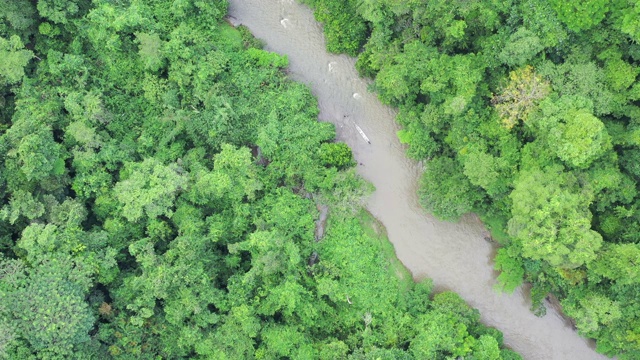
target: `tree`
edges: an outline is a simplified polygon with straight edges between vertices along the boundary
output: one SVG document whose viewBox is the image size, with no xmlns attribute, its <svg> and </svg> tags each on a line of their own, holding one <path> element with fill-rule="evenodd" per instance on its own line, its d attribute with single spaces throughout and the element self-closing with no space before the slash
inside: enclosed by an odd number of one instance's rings
<svg viewBox="0 0 640 360">
<path fill-rule="evenodd" d="M 621 318 L 622 313 L 618 303 L 601 294 L 590 292 L 583 294 L 577 290 L 573 290 L 570 294 L 568 298 L 562 302 L 563 307 L 568 315 L 576 319 L 576 325 L 579 331 L 584 334 L 589 334 L 594 333 L 604 326 L 610 325 L 617 320 Z"/>
<path fill-rule="evenodd" d="M 187 189 L 187 176 L 177 164 L 164 165 L 154 158 L 149 158 L 140 163 L 129 163 L 125 169 L 123 179 L 115 185 L 114 190 L 116 198 L 122 206 L 122 215 L 131 222 L 139 221 L 145 214 L 148 218 L 154 218 L 161 215 L 172 216 L 175 197 L 181 192 Z"/>
<path fill-rule="evenodd" d="M 571 269 L 587 264 L 596 258 L 596 253 L 602 245 L 602 236 L 591 229 L 591 214 L 588 208 L 592 195 L 587 192 L 579 190 L 575 178 L 568 174 L 562 172 L 562 167 L 556 165 L 543 169 L 533 169 L 522 172 L 515 182 L 515 187 L 510 196 L 513 202 L 512 216 L 508 224 L 509 233 L 521 244 L 523 257 L 545 261 L 555 267 Z"/>
<path fill-rule="evenodd" d="M 244 358 L 250 358 L 254 355 L 256 339 L 262 327 L 252 308 L 246 305 L 240 305 L 232 308 L 229 312 L 219 330 L 209 336 L 202 345 L 198 346 L 198 352 L 205 354 L 209 353 L 213 354 L 213 358 L 227 359 Z"/>
<path fill-rule="evenodd" d="M 563 24 L 558 18 L 557 13 L 554 9 L 550 1 L 544 0 L 525 0 L 516 4 L 516 12 L 522 16 L 523 25 L 541 39 L 542 45 L 546 48 L 551 48 L 565 44 L 569 37 L 568 32 Z"/>
<path fill-rule="evenodd" d="M 29 50 L 25 50 L 21 39 L 16 35 L 12 35 L 8 40 L 3 37 L 0 37 L 0 57 L 4 60 L 0 64 L 0 86 L 8 85 L 12 85 L 20 82 L 25 74 L 24 69 L 33 57 L 33 52 Z"/>
<path fill-rule="evenodd" d="M 433 159 L 429 162 L 421 180 L 421 187 L 419 191 L 421 203 L 427 210 L 432 212 L 437 216 L 446 219 L 456 219 L 464 214 L 472 211 L 477 202 L 481 201 L 481 195 L 471 183 L 468 178 L 464 176 L 462 168 L 455 160 L 445 157 L 438 157 Z"/>
<path fill-rule="evenodd" d="M 637 76 L 640 72 L 640 68 L 629 63 L 618 57 L 614 57 L 606 61 L 605 70 L 607 82 L 606 82 L 612 90 L 620 92 L 624 91 L 634 84 Z"/>
<path fill-rule="evenodd" d="M 471 149 L 462 157 L 463 160 L 464 174 L 473 185 L 482 187 L 490 196 L 495 197 L 508 191 L 507 187 L 509 176 L 507 175 L 508 171 L 504 159 L 498 158 L 484 151 Z"/>
<path fill-rule="evenodd" d="M 589 265 L 589 270 L 595 274 L 614 281 L 618 284 L 623 285 L 627 285 L 640 284 L 640 246 L 637 244 L 607 244 L 596 260 Z"/>
<path fill-rule="evenodd" d="M 334 166 L 339 169 L 343 169 L 355 165 L 355 164 L 351 150 L 345 143 L 323 143 L 319 149 L 321 161 L 327 166 Z"/>
<path fill-rule="evenodd" d="M 75 15 L 80 11 L 80 7 L 84 5 L 82 0 L 73 0 L 69 1 L 63 0 L 43 0 L 38 2 L 37 7 L 39 15 L 56 23 L 65 24 Z"/>
<path fill-rule="evenodd" d="M 352 0 L 341 1 L 325 0 L 307 0 L 303 2 L 309 3 L 315 8 L 314 15 L 319 22 L 323 23 L 327 49 L 328 51 L 336 53 L 346 53 L 355 57 L 365 42 L 368 34 L 368 27 L 364 20 L 357 11 L 358 1 Z"/>
<path fill-rule="evenodd" d="M 247 51 L 247 55 L 261 67 L 267 67 L 284 68 L 288 66 L 289 62 L 287 57 L 276 53 L 260 49 L 253 48 L 249 48 Z"/>
<path fill-rule="evenodd" d="M 355 65 L 361 73 L 374 79 L 374 88 L 382 101 L 399 107 L 400 141 L 410 145 L 409 155 L 426 163 L 420 191 L 423 207 L 439 216 L 454 218 L 471 209 L 493 219 L 510 216 L 510 221 L 496 221 L 508 228 L 495 259 L 503 288 L 513 290 L 524 280 L 532 282 L 532 298 L 536 307 L 552 291 L 562 302 L 567 313 L 575 317 L 581 332 L 597 339 L 597 351 L 624 359 L 639 359 L 639 310 L 634 301 L 639 295 L 634 267 L 640 232 L 636 183 L 640 176 L 638 163 L 640 87 L 637 83 L 639 53 L 635 44 L 640 38 L 640 1 L 591 0 L 578 2 L 536 0 L 481 2 L 435 0 L 431 1 L 365 0 L 359 2 L 357 11 L 372 31 Z M 436 339 L 443 327 L 407 340 L 412 356 L 423 358 L 454 357 L 449 350 L 437 348 L 451 339 Z M 465 353 L 464 358 L 497 358 L 496 348 L 490 339 L 476 339 L 465 344 L 480 354 Z M 355 359 L 397 357 L 365 342 L 374 337 L 368 332 L 362 349 L 353 353 Z M 322 284 L 327 294 L 335 293 L 334 281 Z M 504 349 L 498 355 L 506 359 L 518 358 Z M 330 20 L 340 16 L 323 12 Z M 333 0 L 313 0 L 312 5 Z"/>
<path fill-rule="evenodd" d="M 84 299 L 89 287 L 85 284 L 92 282 L 83 273 L 82 269 L 68 257 L 57 255 L 43 258 L 31 267 L 26 267 L 21 260 L 0 259 L 0 292 L 3 298 L 3 305 L 0 311 L 0 315 L 13 329 L 16 335 L 29 342 L 33 350 L 47 357 L 62 358 L 72 356 L 74 346 L 90 340 L 88 333 L 93 326 L 94 319 Z"/>
<path fill-rule="evenodd" d="M 409 351 L 413 354 L 414 358 L 427 359 L 433 359 L 451 357 L 465 357 L 471 353 L 471 346 L 473 342 L 473 338 L 469 336 L 465 324 L 458 322 L 458 318 L 451 314 L 434 311 L 422 316 L 418 319 L 420 331 L 412 340 L 409 347 Z"/>
<path fill-rule="evenodd" d="M 371 186 L 356 174 L 350 148 L 335 141 L 334 125 L 317 121 L 319 110 L 310 88 L 291 81 L 284 70 L 287 57 L 265 51 L 246 29 L 239 31 L 223 21 L 227 1 L 156 0 L 152 1 L 0 0 L 0 31 L 7 61 L 0 64 L 0 86 L 4 92 L 0 112 L 0 195 L 5 201 L 0 210 L 0 356 L 13 359 L 192 358 L 238 359 L 251 358 L 411 358 L 408 348 L 413 342 L 418 352 L 435 346 L 439 356 L 492 355 L 496 344 L 502 345 L 501 333 L 480 326 L 478 313 L 453 294 L 432 297 L 430 282 L 415 286 L 375 222 L 361 207 Z M 496 26 L 505 6 L 456 2 L 456 14 L 437 24 L 437 45 L 412 41 L 429 35 L 425 29 L 404 27 L 407 14 L 430 17 L 421 1 L 396 2 L 390 11 L 402 22 L 382 18 L 387 36 L 407 36 L 398 46 L 404 54 L 377 55 L 376 61 L 401 64 L 414 94 L 399 95 L 434 101 L 427 114 L 417 117 L 422 126 L 407 127 L 416 141 L 441 140 L 457 115 L 456 129 L 479 126 L 474 109 L 485 94 L 483 57 L 476 50 L 440 56 L 438 47 L 472 46 L 474 33 Z M 316 0 L 331 11 L 326 14 L 328 38 L 351 52 L 359 51 L 371 27 L 360 14 L 359 1 Z M 324 241 L 313 241 L 319 203 L 330 208 Z M 452 154 L 450 146 L 425 144 L 420 154 Z M 488 156 L 475 157 L 502 170 L 497 150 L 484 147 Z M 498 169 L 485 179 L 475 176 L 473 181 L 493 189 Z M 422 335 L 421 320 L 428 321 L 437 336 Z M 413 68 L 424 65 L 428 80 L 412 73 Z M 454 179 L 445 192 L 448 197 L 460 188 Z M 465 181 L 462 191 L 482 191 Z M 464 142 L 465 133 L 460 129 L 454 142 Z M 454 174 L 464 180 L 460 164 Z M 446 13 L 446 0 L 436 4 Z M 419 115 L 425 106 L 412 106 Z M 482 170 L 469 166 L 472 175 Z M 38 61 L 28 62 L 34 51 Z"/>
<path fill-rule="evenodd" d="M 14 168 L 28 181 L 41 182 L 50 177 L 64 174 L 65 170 L 65 154 L 61 145 L 54 141 L 52 129 L 45 125 L 41 125 L 41 127 L 27 130 L 29 132 L 21 134 L 18 126 L 12 127 L 5 135 L 10 138 L 16 136 L 15 147 L 8 152 L 6 161 L 10 168 Z"/>
<path fill-rule="evenodd" d="M 509 129 L 516 125 L 519 120 L 527 123 L 530 114 L 535 111 L 539 102 L 548 96 L 551 90 L 550 85 L 540 76 L 535 73 L 533 67 L 526 66 L 515 71 L 510 72 L 508 84 L 501 90 L 499 95 L 494 95 L 491 101 L 498 112 L 504 125 Z"/>
<path fill-rule="evenodd" d="M 472 358 L 480 360 L 498 360 L 503 358 L 500 351 L 499 345 L 495 338 L 489 335 L 481 335 L 476 343 L 473 348 L 473 354 Z"/>
<path fill-rule="evenodd" d="M 558 102 L 545 101 L 541 106 L 542 111 L 541 118 L 537 123 L 547 140 L 549 148 L 554 150 L 558 157 L 569 165 L 580 168 L 588 168 L 592 162 L 608 151 L 611 147 L 611 140 L 603 123 L 590 112 L 588 103 L 585 99 L 569 97 L 562 97 Z"/>
<path fill-rule="evenodd" d="M 222 151 L 215 155 L 214 160 L 214 168 L 212 172 L 202 167 L 195 167 L 192 176 L 193 182 L 185 196 L 191 202 L 197 204 L 206 204 L 216 200 L 227 200 L 232 204 L 240 201 L 245 197 L 251 200 L 255 199 L 256 192 L 262 188 L 262 184 L 257 178 L 257 170 L 251 158 L 251 151 L 247 148 L 241 148 L 237 149 L 228 144 L 222 144 Z"/>
<path fill-rule="evenodd" d="M 433 310 L 427 314 L 419 316 L 417 327 L 419 331 L 415 338 L 411 341 L 409 348 L 414 357 L 428 359 L 443 358 L 448 356 L 459 357 L 465 357 L 471 354 L 476 341 L 468 330 L 480 320 L 477 310 L 471 309 L 457 294 L 450 292 L 443 292 L 435 296 L 432 305 Z M 491 340 L 481 337 L 486 344 L 477 346 L 479 353 L 486 352 L 491 353 Z M 494 342 L 495 338 L 491 337 Z"/>
<path fill-rule="evenodd" d="M 516 66 L 524 66 L 530 61 L 544 48 L 539 37 L 525 27 L 519 27 L 509 38 L 509 40 L 498 56 L 498 57 L 503 63 L 513 67 Z M 524 71 L 527 71 L 528 67 L 524 67 Z"/>
<path fill-rule="evenodd" d="M 624 108 L 627 101 L 627 97 L 616 96 L 607 85 L 607 75 L 605 71 L 594 62 L 587 62 L 578 59 L 559 64 L 555 64 L 548 60 L 537 67 L 539 75 L 550 82 L 555 93 L 565 99 L 559 101 L 571 101 L 578 100 L 577 103 L 583 108 L 588 109 L 596 116 L 601 116 L 609 114 L 620 114 L 624 113 Z M 585 98 L 588 102 L 583 102 Z M 587 104 L 591 101 L 591 105 Z"/>
<path fill-rule="evenodd" d="M 567 2 L 559 0 L 552 0 L 551 4 L 557 14 L 559 19 L 565 23 L 569 29 L 575 32 L 578 32 L 590 29 L 597 25 L 605 18 L 606 14 L 609 10 L 609 0 L 592 0 L 577 2 Z"/>
<path fill-rule="evenodd" d="M 500 271 L 500 275 L 498 277 L 498 283 L 497 288 L 508 293 L 512 293 L 517 287 L 521 285 L 524 279 L 525 270 L 521 259 L 513 255 L 510 247 L 506 248 L 499 248 L 494 259 L 495 262 L 494 269 Z"/>
<path fill-rule="evenodd" d="M 158 34 L 154 33 L 150 34 L 144 33 L 137 33 L 136 36 L 139 43 L 139 54 L 145 69 L 152 71 L 156 71 L 160 69 L 163 64 L 164 57 L 161 52 L 163 42 L 161 40 Z"/>
<path fill-rule="evenodd" d="M 45 214 L 45 207 L 41 202 L 34 198 L 32 194 L 22 190 L 18 190 L 12 194 L 11 200 L 9 201 L 9 205 L 3 208 L 4 215 L 8 217 L 9 223 L 14 224 L 22 216 L 23 216 L 30 220 L 36 219 Z"/>
<path fill-rule="evenodd" d="M 29 0 L 0 0 L 0 19 L 6 20 L 13 29 L 17 31 L 24 31 L 31 27 L 35 22 L 34 16 L 36 12 L 34 5 Z M 2 59 L 6 59 L 4 55 Z"/>
<path fill-rule="evenodd" d="M 621 18 L 617 24 L 622 32 L 628 35 L 635 41 L 640 41 L 640 22 L 639 18 L 640 10 L 640 1 L 628 1 L 628 7 L 624 7 L 620 9 L 617 15 Z"/>
</svg>

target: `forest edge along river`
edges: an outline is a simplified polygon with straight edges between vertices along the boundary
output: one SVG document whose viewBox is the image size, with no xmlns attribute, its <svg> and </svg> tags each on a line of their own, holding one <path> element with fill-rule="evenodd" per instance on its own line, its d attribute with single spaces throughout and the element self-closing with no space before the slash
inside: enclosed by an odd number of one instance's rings
<svg viewBox="0 0 640 360">
<path fill-rule="evenodd" d="M 480 310 L 483 322 L 504 332 L 505 344 L 523 355 L 525 359 L 607 359 L 596 353 L 592 342 L 582 338 L 576 333 L 570 322 L 549 304 L 546 316 L 538 318 L 529 310 L 530 301 L 521 286 L 512 295 L 494 291 L 497 275 L 493 268 L 494 246 L 484 239 L 485 228 L 475 216 L 469 215 L 457 223 L 442 222 L 425 213 L 419 206 L 416 193 L 421 169 L 420 164 L 407 159 L 396 135 L 399 128 L 395 121 L 395 111 L 379 102 L 374 94 L 367 91 L 367 82 L 359 77 L 355 67 L 355 59 L 342 55 L 333 55 L 326 52 L 321 25 L 316 22 L 310 9 L 291 0 L 231 0 L 229 10 L 231 23 L 246 25 L 256 37 L 265 41 L 267 50 L 287 55 L 290 63 L 289 72 L 294 80 L 308 84 L 319 101 L 320 120 L 335 123 L 338 140 L 346 142 L 352 149 L 358 165 L 358 173 L 374 185 L 376 190 L 367 202 L 367 208 L 385 227 L 399 259 L 412 273 L 415 279 L 427 277 L 433 279 L 436 290 L 454 290 L 472 306 Z"/>
</svg>

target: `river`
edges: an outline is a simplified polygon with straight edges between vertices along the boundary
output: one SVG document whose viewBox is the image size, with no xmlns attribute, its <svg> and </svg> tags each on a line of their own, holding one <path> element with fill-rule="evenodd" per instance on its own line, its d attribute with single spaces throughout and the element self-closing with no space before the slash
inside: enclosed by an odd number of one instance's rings
<svg viewBox="0 0 640 360">
<path fill-rule="evenodd" d="M 458 293 L 472 306 L 479 309 L 484 323 L 497 328 L 504 333 L 505 344 L 523 355 L 527 359 L 550 360 L 587 359 L 608 359 L 593 350 L 593 343 L 580 337 L 557 311 L 549 306 L 546 317 L 538 318 L 529 311 L 530 301 L 521 287 L 512 294 L 503 294 L 493 290 L 497 275 L 493 268 L 494 247 L 484 239 L 484 228 L 475 216 L 467 216 L 457 223 L 442 222 L 425 213 L 418 204 L 416 192 L 421 169 L 421 165 L 406 158 L 396 135 L 399 129 L 394 120 L 396 112 L 378 101 L 375 95 L 367 91 L 367 82 L 359 77 L 354 67 L 355 59 L 342 55 L 333 55 L 326 52 L 321 25 L 315 22 L 311 10 L 291 0 L 230 0 L 230 20 L 235 24 L 244 24 L 259 38 L 266 42 L 266 49 L 289 56 L 291 77 L 310 86 L 319 103 L 321 120 L 336 124 L 338 139 L 347 143 L 352 149 L 358 165 L 358 172 L 375 186 L 376 190 L 368 201 L 367 208 L 385 227 L 398 257 L 417 279 L 428 277 L 433 280 L 437 290 L 452 290 Z M 370 140 L 370 144 L 358 133 L 357 124 Z"/>
</svg>

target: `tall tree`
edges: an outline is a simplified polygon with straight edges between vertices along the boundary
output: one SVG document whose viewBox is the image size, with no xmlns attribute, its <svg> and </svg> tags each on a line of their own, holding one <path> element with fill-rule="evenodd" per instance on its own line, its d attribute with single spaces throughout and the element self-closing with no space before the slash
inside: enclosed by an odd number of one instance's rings
<svg viewBox="0 0 640 360">
<path fill-rule="evenodd" d="M 602 236 L 591 229 L 591 214 L 588 208 L 592 195 L 585 191 L 581 191 L 575 178 L 562 173 L 562 167 L 556 165 L 543 169 L 534 169 L 523 172 L 515 182 L 515 188 L 510 196 L 513 202 L 512 217 L 509 221 L 509 234 L 522 244 L 523 256 L 536 260 L 543 260 L 556 267 L 571 269 L 587 264 L 595 259 L 597 251 L 602 245 Z"/>
</svg>

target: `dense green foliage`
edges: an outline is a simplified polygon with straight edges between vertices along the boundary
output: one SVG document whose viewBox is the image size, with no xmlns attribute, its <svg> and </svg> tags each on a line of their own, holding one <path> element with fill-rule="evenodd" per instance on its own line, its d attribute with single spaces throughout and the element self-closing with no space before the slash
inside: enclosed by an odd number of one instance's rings
<svg viewBox="0 0 640 360">
<path fill-rule="evenodd" d="M 0 153 L 0 347 L 0 358 L 17 359 L 348 359 L 414 359 L 435 358 L 516 359 L 520 356 L 502 347 L 502 333 L 480 324 L 478 311 L 470 308 L 455 294 L 447 292 L 433 296 L 430 282 L 415 283 L 394 257 L 389 244 L 372 219 L 359 209 L 369 187 L 354 174 L 352 153 L 345 144 L 334 143 L 335 131 L 331 124 L 318 122 L 317 104 L 307 87 L 289 81 L 282 70 L 288 58 L 264 50 L 245 28 L 234 29 L 223 21 L 227 8 L 226 1 L 177 1 L 41 0 L 37 2 L 0 0 Z M 313 235 L 320 204 L 330 208 L 325 237 L 318 243 Z M 602 277 L 616 276 L 616 272 L 603 268 Z"/>
<path fill-rule="evenodd" d="M 636 1 L 591 0 L 587 1 L 535 0 L 482 1 L 308 0 L 325 26 L 329 50 L 341 49 L 368 38 L 358 55 L 357 66 L 362 75 L 374 78 L 373 88 L 383 102 L 399 108 L 400 140 L 408 145 L 408 156 L 427 162 L 420 193 L 424 206 L 440 218 L 454 219 L 467 212 L 476 211 L 490 223 L 502 246 L 495 260 L 504 289 L 512 290 L 524 280 L 533 284 L 534 308 L 542 313 L 541 300 L 550 292 L 559 297 L 566 313 L 574 318 L 580 334 L 597 339 L 598 351 L 624 359 L 640 359 L 640 313 L 638 272 L 640 237 L 640 198 L 637 193 L 640 179 L 640 83 L 636 82 L 640 69 L 640 4 Z M 349 37 L 335 37 L 335 22 L 355 24 Z M 351 7 L 337 9 L 344 2 Z"/>
</svg>

